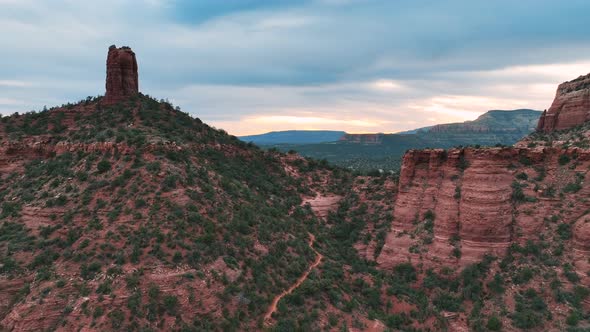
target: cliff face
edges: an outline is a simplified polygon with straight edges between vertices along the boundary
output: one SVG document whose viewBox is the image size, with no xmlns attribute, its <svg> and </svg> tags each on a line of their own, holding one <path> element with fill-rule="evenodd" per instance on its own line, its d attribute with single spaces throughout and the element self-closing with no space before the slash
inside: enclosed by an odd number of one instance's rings
<svg viewBox="0 0 590 332">
<path fill-rule="evenodd" d="M 583 185 L 590 162 L 590 151 L 577 149 L 541 148 L 536 149 L 518 148 L 501 148 L 436 150 L 411 150 L 404 156 L 392 228 L 386 239 L 382 252 L 376 261 L 385 269 L 408 260 L 422 260 L 430 263 L 444 261 L 464 265 L 481 260 L 486 253 L 501 257 L 512 243 L 523 243 L 527 240 L 538 240 L 542 231 L 548 228 L 546 221 L 552 215 L 559 216 L 559 221 L 574 229 L 573 248 L 580 253 L 588 254 L 588 236 L 590 228 L 586 212 L 590 205 L 585 198 L 590 192 L 590 187 Z M 582 259 L 576 267 L 585 274 L 588 262 Z M 424 231 L 426 218 L 433 222 L 430 233 Z M 565 155 L 571 161 L 564 163 Z"/>
<path fill-rule="evenodd" d="M 571 81 L 559 84 L 554 101 L 548 111 L 544 112 L 538 123 L 537 130 L 547 132 L 566 129 L 582 124 L 590 119 L 590 73 Z"/>
<path fill-rule="evenodd" d="M 118 48 L 113 44 L 109 49 L 107 60 L 107 67 L 106 90 L 104 101 L 105 104 L 114 104 L 138 93 L 138 67 L 135 54 L 129 47 L 124 47 Z"/>
</svg>

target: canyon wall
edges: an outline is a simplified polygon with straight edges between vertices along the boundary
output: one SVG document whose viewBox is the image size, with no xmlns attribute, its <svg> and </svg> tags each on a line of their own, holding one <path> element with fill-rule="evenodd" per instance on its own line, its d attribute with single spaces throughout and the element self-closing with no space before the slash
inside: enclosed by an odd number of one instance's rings
<svg viewBox="0 0 590 332">
<path fill-rule="evenodd" d="M 540 148 L 510 148 L 412 150 L 404 156 L 399 183 L 393 223 L 377 262 L 384 268 L 389 268 L 402 262 L 419 260 L 432 263 L 443 262 L 464 265 L 478 261 L 487 253 L 501 257 L 512 243 L 524 243 L 528 240 L 539 240 L 540 233 L 548 227 L 547 220 L 554 215 L 559 218 L 554 222 L 570 224 L 574 230 L 574 249 L 583 256 L 577 267 L 585 274 L 587 270 L 590 234 L 590 216 L 585 215 L 590 207 L 590 203 L 586 198 L 590 193 L 590 187 L 583 184 L 590 165 L 590 151 L 578 149 Z M 571 160 L 567 163 L 559 162 L 559 157 L 565 155 Z M 424 220 L 433 218 L 433 224 L 430 231 Z M 581 186 L 575 192 L 568 189 L 575 183 Z"/>
<path fill-rule="evenodd" d="M 540 117 L 537 129 L 539 131 L 550 132 L 556 130 L 561 130 L 571 128 L 590 120 L 590 73 L 568 82 L 564 82 L 558 86 L 555 98 L 550 108 Z"/>
</svg>

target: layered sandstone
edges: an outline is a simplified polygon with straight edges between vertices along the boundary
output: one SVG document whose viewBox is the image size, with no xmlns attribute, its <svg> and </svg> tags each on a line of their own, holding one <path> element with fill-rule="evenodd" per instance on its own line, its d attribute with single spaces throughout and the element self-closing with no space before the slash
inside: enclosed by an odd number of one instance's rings
<svg viewBox="0 0 590 332">
<path fill-rule="evenodd" d="M 106 90 L 104 101 L 105 104 L 114 104 L 138 93 L 138 67 L 135 54 L 129 47 L 125 47 L 118 48 L 113 44 L 109 49 L 107 60 L 107 67 Z"/>
<path fill-rule="evenodd" d="M 567 149 L 487 148 L 483 149 L 467 148 L 468 149 L 434 150 L 411 150 L 404 157 L 400 176 L 398 194 L 395 204 L 395 217 L 381 254 L 376 261 L 386 268 L 407 260 L 424 259 L 453 262 L 456 258 L 462 266 L 480 260 L 486 253 L 501 256 L 512 243 L 522 243 L 528 239 L 537 240 L 540 233 L 547 226 L 543 223 L 550 214 L 561 214 L 564 222 L 572 225 L 585 214 L 590 205 L 583 197 L 589 194 L 590 189 L 583 186 L 578 192 L 568 192 L 561 198 L 546 194 L 545 190 L 562 191 L 588 170 L 590 155 L 589 151 L 578 149 Z M 587 245 L 590 226 L 584 219 L 577 222 L 575 229 L 575 247 L 587 257 Z M 435 215 L 431 242 L 420 243 L 420 231 L 424 218 L 431 212 Z M 565 154 L 577 159 L 571 166 L 560 165 L 558 157 Z M 515 201 L 515 186 L 521 187 L 525 197 Z M 456 247 L 462 254 L 454 257 L 450 254 Z M 543 169 L 543 179 L 531 180 L 539 176 L 538 169 Z M 572 202 L 564 209 L 563 202 Z M 585 270 L 586 266 L 580 266 L 580 270 Z"/>
<path fill-rule="evenodd" d="M 590 120 L 590 73 L 571 81 L 560 84 L 558 87 L 555 98 L 549 110 L 545 111 L 539 120 L 537 128 L 538 131 L 550 132 L 556 130 L 561 130 L 571 128 Z"/>
</svg>

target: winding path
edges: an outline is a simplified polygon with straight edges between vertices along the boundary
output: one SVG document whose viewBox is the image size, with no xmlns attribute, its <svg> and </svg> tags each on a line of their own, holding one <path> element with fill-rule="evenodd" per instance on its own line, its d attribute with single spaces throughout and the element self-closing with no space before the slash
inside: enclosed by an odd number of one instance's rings
<svg viewBox="0 0 590 332">
<path fill-rule="evenodd" d="M 313 248 L 315 237 L 313 234 L 309 233 L 310 239 L 309 243 L 309 247 L 314 251 L 316 255 L 316 259 L 314 261 L 307 269 L 301 277 L 297 279 L 297 281 L 286 290 L 281 293 L 274 298 L 266 313 L 264 317 L 264 321 L 267 326 L 272 324 L 272 315 L 277 309 L 278 302 L 285 296 L 291 293 L 305 281 L 312 270 L 319 265 L 323 257 L 318 251 Z"/>
</svg>

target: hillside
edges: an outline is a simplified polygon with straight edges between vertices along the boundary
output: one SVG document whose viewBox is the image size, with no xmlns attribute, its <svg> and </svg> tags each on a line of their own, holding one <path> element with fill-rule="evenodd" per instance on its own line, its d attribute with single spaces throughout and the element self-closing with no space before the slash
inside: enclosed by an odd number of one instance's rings
<svg viewBox="0 0 590 332">
<path fill-rule="evenodd" d="M 389 134 L 347 134 L 337 142 L 310 144 L 278 144 L 273 146 L 283 151 L 294 150 L 305 156 L 320 159 L 325 159 L 337 165 L 355 170 L 366 171 L 378 169 L 399 171 L 402 156 L 407 150 L 425 148 L 448 148 L 456 146 L 479 145 L 483 146 L 512 145 L 534 130 L 541 112 L 527 109 L 521 109 L 510 111 L 493 110 L 485 113 L 475 120 L 462 123 L 443 124 L 430 127 L 421 128 L 407 133 Z"/>
<path fill-rule="evenodd" d="M 246 136 L 239 136 L 240 139 L 246 142 L 251 142 L 258 145 L 291 144 L 310 144 L 336 141 L 342 138 L 346 133 L 342 131 L 312 130 L 290 130 L 286 131 L 276 131 L 263 134 Z"/>
<path fill-rule="evenodd" d="M 272 297 L 305 270 L 314 255 L 307 245 L 308 217 L 289 213 L 301 203 L 300 196 L 323 190 L 306 177 L 327 178 L 322 187 L 328 189 L 340 182 L 330 169 L 296 158 L 259 150 L 221 132 L 146 96 L 137 96 L 122 104 L 103 106 L 100 98 L 43 112 L 2 118 L 0 129 L 2 146 L 0 155 L 2 223 L 0 227 L 1 272 L 6 276 L 1 285 L 0 324 L 8 329 L 33 330 L 61 327 L 69 329 L 90 325 L 100 329 L 122 325 L 128 319 L 137 326 L 181 327 L 175 321 L 190 323 L 196 317 L 206 326 L 224 328 L 255 324 Z M 235 310 L 241 301 L 252 303 L 244 313 Z M 304 174 L 299 177 L 288 176 L 286 169 Z M 231 314 L 220 321 L 219 317 L 228 310 Z"/>
</svg>

